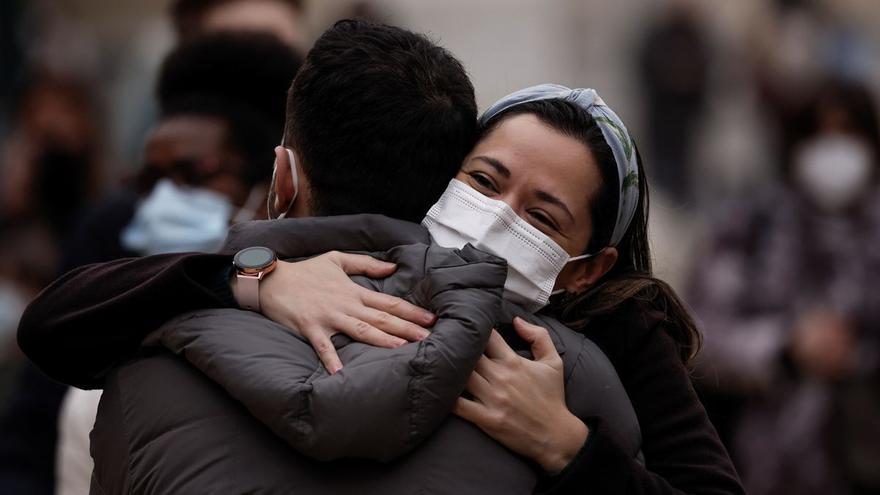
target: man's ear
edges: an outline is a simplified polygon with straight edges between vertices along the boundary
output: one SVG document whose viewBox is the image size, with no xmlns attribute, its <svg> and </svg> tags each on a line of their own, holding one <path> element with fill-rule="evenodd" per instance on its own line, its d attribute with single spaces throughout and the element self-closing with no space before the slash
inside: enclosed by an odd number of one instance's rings
<svg viewBox="0 0 880 495">
<path fill-rule="evenodd" d="M 592 257 L 588 259 L 573 262 L 572 272 L 563 277 L 562 287 L 567 293 L 578 294 L 583 292 L 593 285 L 614 267 L 618 259 L 619 253 L 615 247 L 607 247 Z"/>
<path fill-rule="evenodd" d="M 277 213 L 286 212 L 292 208 L 291 203 L 296 193 L 292 179 L 291 172 L 291 164 L 288 152 L 283 146 L 277 146 L 274 151 L 275 153 L 275 180 L 273 185 L 274 189 L 274 209 Z"/>
</svg>

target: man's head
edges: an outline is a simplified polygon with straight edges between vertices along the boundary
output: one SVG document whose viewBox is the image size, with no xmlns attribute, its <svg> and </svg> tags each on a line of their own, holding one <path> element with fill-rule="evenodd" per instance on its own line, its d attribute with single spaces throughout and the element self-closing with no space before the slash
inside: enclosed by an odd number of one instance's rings
<svg viewBox="0 0 880 495">
<path fill-rule="evenodd" d="M 269 151 L 276 143 L 284 125 L 283 103 L 290 82 L 302 61 L 294 51 L 271 35 L 256 33 L 216 33 L 192 39 L 171 53 L 163 64 L 157 90 L 161 113 L 160 118 L 146 145 L 143 189 L 150 189 L 158 177 L 170 177 L 180 184 L 214 190 L 228 197 L 231 203 L 241 205 L 255 186 L 267 183 L 271 173 L 266 164 L 270 156 Z"/>
<path fill-rule="evenodd" d="M 176 0 L 171 7 L 171 14 L 179 39 L 185 40 L 206 32 L 229 31 L 254 31 L 271 33 L 289 45 L 304 49 L 306 31 L 303 21 L 303 6 L 301 0 Z"/>
<path fill-rule="evenodd" d="M 276 148 L 276 175 L 272 190 L 277 194 L 269 206 L 279 212 L 289 210 L 293 216 L 374 213 L 419 222 L 454 176 L 477 137 L 477 110 L 473 88 L 461 63 L 448 52 L 421 35 L 395 27 L 349 20 L 339 22 L 318 39 L 294 81 L 288 94 L 285 146 L 294 152 L 300 188 L 295 200 L 288 152 Z"/>
</svg>

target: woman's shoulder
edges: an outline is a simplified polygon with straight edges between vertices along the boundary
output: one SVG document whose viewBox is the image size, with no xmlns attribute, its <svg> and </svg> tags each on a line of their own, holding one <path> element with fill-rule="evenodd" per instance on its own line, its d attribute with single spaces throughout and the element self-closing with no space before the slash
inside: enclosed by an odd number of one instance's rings
<svg viewBox="0 0 880 495">
<path fill-rule="evenodd" d="M 606 354 L 621 374 L 629 366 L 635 353 L 646 346 L 667 345 L 675 345 L 675 341 L 670 334 L 673 325 L 665 311 L 655 303 L 631 299 L 621 304 L 611 312 L 594 317 L 584 328 L 583 333 L 597 344 Z"/>
</svg>

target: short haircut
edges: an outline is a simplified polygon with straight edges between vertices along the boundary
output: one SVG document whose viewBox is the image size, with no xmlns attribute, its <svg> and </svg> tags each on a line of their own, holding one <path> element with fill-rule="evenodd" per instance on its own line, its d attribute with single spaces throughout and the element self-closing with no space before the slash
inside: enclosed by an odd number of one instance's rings
<svg viewBox="0 0 880 495">
<path fill-rule="evenodd" d="M 200 27 L 206 14 L 211 10 L 221 5 L 237 1 L 248 1 L 246 0 L 176 0 L 171 4 L 170 11 L 171 17 L 176 31 L 179 37 L 184 37 L 195 32 L 201 31 Z M 303 4 L 302 0 L 275 0 L 280 3 L 285 4 L 297 11 L 303 11 Z"/>
<path fill-rule="evenodd" d="M 253 184 L 268 179 L 271 174 L 272 149 L 281 141 L 285 119 L 284 104 L 288 88 L 301 64 L 301 57 L 291 48 L 270 34 L 247 32 L 222 32 L 201 35 L 181 45 L 165 59 L 160 73 L 157 91 L 162 118 L 182 114 L 195 114 L 219 118 L 228 125 L 228 145 L 241 155 L 246 164 L 246 181 Z"/>
<path fill-rule="evenodd" d="M 303 162 L 301 166 L 310 183 L 312 212 L 317 215 L 375 213 L 412 221 L 420 221 L 445 188 L 474 144 L 478 133 L 476 104 L 473 87 L 461 63 L 447 51 L 421 35 L 395 27 L 358 20 L 345 20 L 337 23 L 318 39 L 293 83 L 288 96 L 286 144 L 297 150 Z"/>
</svg>

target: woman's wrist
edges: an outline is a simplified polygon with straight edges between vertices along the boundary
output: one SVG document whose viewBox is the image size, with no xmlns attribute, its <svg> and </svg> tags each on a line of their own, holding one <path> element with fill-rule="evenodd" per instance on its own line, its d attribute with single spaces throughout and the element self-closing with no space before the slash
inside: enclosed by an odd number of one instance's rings
<svg viewBox="0 0 880 495">
<path fill-rule="evenodd" d="M 560 420 L 551 423 L 553 429 L 548 436 L 543 453 L 537 461 L 547 473 L 557 473 L 563 470 L 575 457 L 583 447 L 589 434 L 589 430 L 585 423 L 571 413 L 567 409 Z"/>
</svg>

